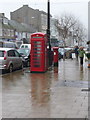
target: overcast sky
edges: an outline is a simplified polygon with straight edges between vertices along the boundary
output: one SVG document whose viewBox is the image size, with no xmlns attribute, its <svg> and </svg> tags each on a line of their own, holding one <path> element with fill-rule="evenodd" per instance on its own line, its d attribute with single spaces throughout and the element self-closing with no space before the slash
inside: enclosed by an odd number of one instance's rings
<svg viewBox="0 0 90 120">
<path fill-rule="evenodd" d="M 72 14 L 81 21 L 83 25 L 87 28 L 88 26 L 88 0 L 50 0 L 50 4 L 51 10 L 50 8 L 51 14 L 54 17 L 58 16 L 58 17 L 63 13 L 67 13 Z M 43 10 L 43 11 L 47 12 L 47 1 L 49 0 L 0 0 L 0 13 L 5 13 L 5 16 L 10 19 L 10 12 L 12 12 L 16 10 L 24 5 L 29 5 L 29 7 L 31 7 L 35 9 Z"/>
</svg>

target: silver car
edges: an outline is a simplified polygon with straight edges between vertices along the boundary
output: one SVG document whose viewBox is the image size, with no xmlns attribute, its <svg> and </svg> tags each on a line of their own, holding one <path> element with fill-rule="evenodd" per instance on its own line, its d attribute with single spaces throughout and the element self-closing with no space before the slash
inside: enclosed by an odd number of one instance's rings
<svg viewBox="0 0 90 120">
<path fill-rule="evenodd" d="M 14 69 L 23 68 L 23 63 L 22 58 L 18 52 L 17 51 L 17 50 L 9 48 L 0 48 L 0 70 L 6 70 L 4 71 L 9 70 L 7 71 L 12 72 Z"/>
<path fill-rule="evenodd" d="M 16 43 L 12 42 L 4 41 L 0 41 L 0 48 L 13 48 L 18 49 L 18 47 Z"/>
</svg>

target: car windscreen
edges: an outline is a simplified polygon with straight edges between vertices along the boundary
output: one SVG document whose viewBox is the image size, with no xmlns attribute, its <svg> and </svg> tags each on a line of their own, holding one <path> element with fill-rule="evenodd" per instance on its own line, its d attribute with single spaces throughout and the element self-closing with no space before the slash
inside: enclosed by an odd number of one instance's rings
<svg viewBox="0 0 90 120">
<path fill-rule="evenodd" d="M 18 49 L 18 52 L 24 54 L 26 56 L 28 56 L 30 52 L 30 50 L 28 49 Z"/>
<path fill-rule="evenodd" d="M 0 57 L 4 57 L 4 51 L 0 51 Z"/>
</svg>

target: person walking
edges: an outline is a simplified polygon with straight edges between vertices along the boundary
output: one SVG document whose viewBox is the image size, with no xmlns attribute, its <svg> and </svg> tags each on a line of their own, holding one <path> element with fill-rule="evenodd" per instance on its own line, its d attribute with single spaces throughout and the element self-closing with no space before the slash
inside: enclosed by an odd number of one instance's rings
<svg viewBox="0 0 90 120">
<path fill-rule="evenodd" d="M 82 46 L 81 46 L 78 51 L 80 59 L 80 65 L 83 66 L 83 62 L 84 54 L 86 55 L 85 51 L 84 51 Z"/>
<path fill-rule="evenodd" d="M 76 58 L 78 61 L 78 56 L 79 52 L 78 54 L 79 47 L 77 46 L 76 45 L 74 50 Z"/>
</svg>

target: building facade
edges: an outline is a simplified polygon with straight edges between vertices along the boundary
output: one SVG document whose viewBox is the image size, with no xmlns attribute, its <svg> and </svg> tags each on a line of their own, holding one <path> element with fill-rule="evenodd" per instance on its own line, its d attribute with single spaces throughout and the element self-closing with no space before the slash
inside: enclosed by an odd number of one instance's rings
<svg viewBox="0 0 90 120">
<path fill-rule="evenodd" d="M 31 8 L 27 5 L 23 5 L 22 7 L 18 9 L 13 12 L 10 13 L 11 19 L 12 20 L 14 20 L 20 23 L 24 23 L 30 26 L 31 28 L 31 26 L 35 28 L 33 29 L 36 29 L 37 32 L 42 32 L 42 31 L 46 32 L 47 26 L 47 14 L 45 12 L 41 11 L 40 11 L 37 9 L 33 9 Z"/>
<path fill-rule="evenodd" d="M 14 28 L 9 24 L 8 20 L 9 19 L 5 17 L 4 13 L 0 13 L 0 39 L 8 40 L 9 39 L 15 39 Z"/>
<path fill-rule="evenodd" d="M 28 25 L 24 23 L 20 23 L 14 20 L 8 20 L 8 18 L 6 18 L 4 13 L 0 13 L 0 40 L 11 41 L 23 41 L 23 39 L 27 41 L 28 42 L 30 42 L 30 35 L 35 32 L 36 32 L 36 29 L 32 28 L 34 27 L 29 27 Z"/>
</svg>

